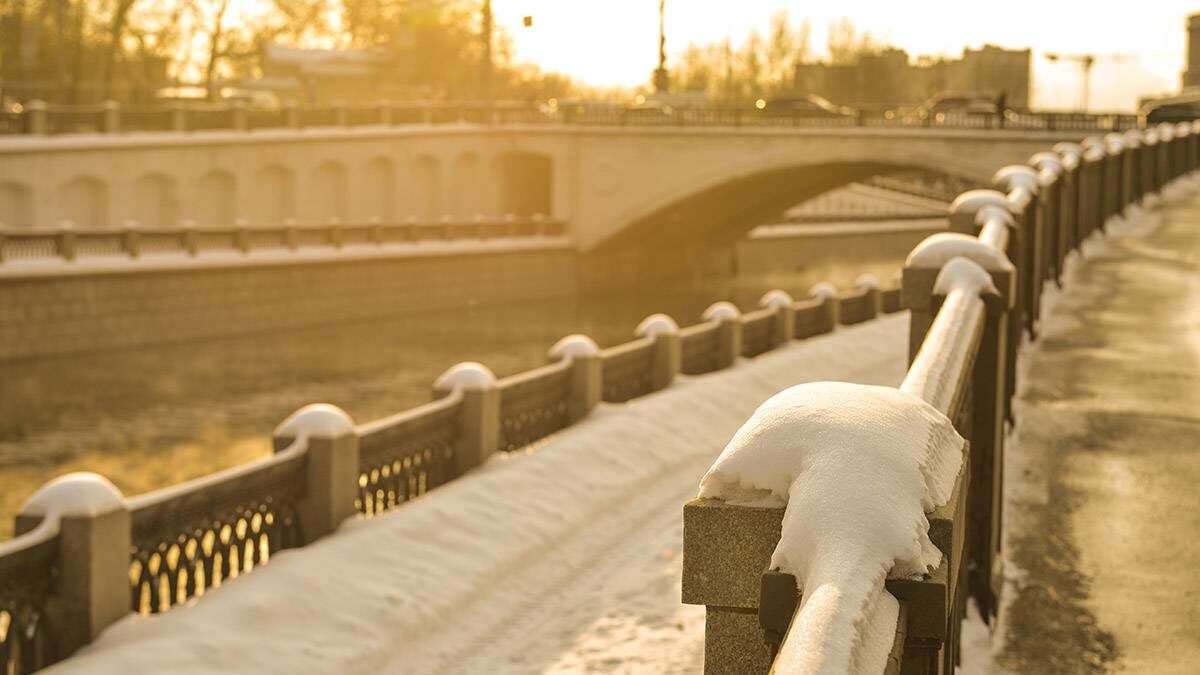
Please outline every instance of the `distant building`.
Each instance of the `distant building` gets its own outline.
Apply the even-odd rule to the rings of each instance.
[[[798,94],[817,94],[835,103],[867,109],[883,109],[917,106],[934,96],[948,91],[965,92],[995,98],[1003,94],[1009,108],[1025,109],[1029,105],[1031,50],[1010,50],[986,44],[979,50],[964,49],[962,59],[924,59],[914,64],[904,50],[893,48],[862,56],[856,62],[848,64],[804,63],[796,65],[794,87]]]
[[[1182,89],[1200,88],[1200,14],[1193,14],[1188,17],[1187,22],[1188,39],[1187,66],[1182,76]]]

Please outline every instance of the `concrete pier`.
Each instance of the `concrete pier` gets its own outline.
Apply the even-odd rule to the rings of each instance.
[[[1200,662],[1200,538],[1200,282],[1200,197],[1194,195],[1176,201],[1127,228],[1117,228],[1086,257],[1044,323],[1044,335],[1024,354],[1025,384],[1017,402],[1017,437],[1008,459],[1007,606],[1002,614],[999,666],[1020,673],[1083,673],[1087,672],[1192,673]]]

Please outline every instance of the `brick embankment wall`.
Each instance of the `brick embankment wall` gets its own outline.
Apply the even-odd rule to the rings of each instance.
[[[408,258],[333,261],[161,271],[138,271],[0,279],[0,361],[216,338],[310,326],[352,322],[467,306],[480,306],[572,296],[576,293],[575,253],[564,249]]]

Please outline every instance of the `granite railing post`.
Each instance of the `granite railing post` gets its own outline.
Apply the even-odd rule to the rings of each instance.
[[[1082,228],[1077,234],[1077,240],[1073,243],[1073,247],[1077,247],[1096,230],[1100,229],[1103,217],[1104,189],[1104,160],[1106,156],[1106,151],[1102,144],[1084,145],[1082,157],[1084,172],[1083,192],[1081,196],[1085,216],[1082,222]]]
[[[1140,202],[1140,181],[1141,177],[1140,166],[1140,159],[1142,151],[1140,140],[1137,134],[1126,132],[1122,137],[1125,149],[1122,166],[1123,190],[1122,188],[1123,202],[1122,210],[1127,213],[1130,207]]]
[[[651,381],[651,391],[658,391],[667,387],[680,372],[682,359],[681,342],[678,325],[672,318],[664,314],[654,314],[645,318],[635,329],[635,335],[639,337],[651,337],[654,341],[654,357]]]
[[[199,253],[198,240],[195,229],[195,222],[191,220],[184,220],[180,222],[180,244],[184,251],[190,256],[194,257]]]
[[[1018,282],[1021,295],[1020,305],[1024,313],[1024,328],[1031,339],[1036,335],[1036,323],[1040,313],[1040,304],[1044,279],[1042,259],[1045,255],[1043,238],[1038,229],[1037,209],[1038,197],[1038,184],[1037,173],[1028,166],[1011,165],[998,170],[992,181],[1006,192],[1021,232],[1018,238],[1022,250],[1019,261],[1015,263],[1019,271]]]
[[[1053,150],[1059,157],[1063,167],[1063,172],[1061,176],[1062,212],[1061,226],[1058,235],[1057,253],[1058,257],[1057,269],[1064,272],[1066,258],[1074,246],[1080,226],[1082,214],[1081,195],[1082,173],[1082,148],[1075,143],[1059,143],[1054,146]]]
[[[1174,128],[1172,124],[1163,122],[1157,125],[1157,129],[1160,141],[1160,182],[1160,187],[1165,186],[1174,176],[1174,151],[1175,145]]]
[[[1032,155],[1028,163],[1038,171],[1040,203],[1043,219],[1044,275],[1048,280],[1051,276],[1060,286],[1063,261],[1065,254],[1063,250],[1064,211],[1066,174],[1061,157],[1054,152],[1040,152]]]
[[[1156,131],[1152,128],[1141,132],[1141,141],[1144,152],[1142,158],[1142,186],[1143,206],[1152,201],[1153,196],[1157,191],[1157,173],[1158,139]]]
[[[827,282],[819,282],[809,289],[809,297],[822,299],[821,312],[821,333],[833,332],[840,323],[840,308],[837,288]]]
[[[134,220],[127,220],[123,222],[121,235],[122,247],[128,256],[135,259],[140,257],[140,224]]]
[[[705,321],[718,321],[718,353],[716,359],[716,369],[722,369],[732,367],[740,356],[742,352],[742,332],[740,318],[741,312],[735,305],[726,301],[721,301],[711,304],[703,313],[701,318]]]
[[[121,492],[104,477],[91,473],[69,473],[48,482],[24,503],[16,517],[15,534],[19,536],[32,530],[48,519],[58,519],[58,567],[42,625],[51,631],[55,658],[64,658],[96,639],[103,630],[130,613],[129,577],[131,534],[130,513]]]
[[[6,257],[5,252],[6,226],[3,222],[0,222],[0,264],[4,263]]]
[[[304,497],[295,505],[305,545],[334,532],[343,521],[357,515],[355,500],[358,494],[359,456],[359,438],[353,421],[341,408],[328,404],[310,404],[298,410],[278,425],[273,434],[273,446],[276,453],[289,448],[297,439],[305,439],[307,456]]]
[[[249,131],[249,125],[248,107],[245,101],[236,99],[231,102],[230,113],[231,129],[238,131]]]
[[[107,100],[102,103],[102,131],[106,134],[117,134],[121,132],[122,128],[122,107],[119,102],[112,100]]]
[[[169,107],[170,129],[174,132],[184,132],[188,130],[187,115],[187,109],[182,103],[176,102],[172,102]]]
[[[602,361],[599,348],[591,338],[585,335],[573,334],[560,339],[549,351],[549,357],[553,360],[569,359],[571,368],[570,379],[570,390],[567,406],[568,423],[572,424],[588,415],[602,399],[603,381]]]
[[[792,338],[795,332],[795,313],[793,307],[795,301],[788,293],[779,289],[773,289],[762,296],[757,304],[762,308],[771,308],[775,310],[775,314],[773,318],[770,343],[772,350],[788,343]]]
[[[50,133],[49,116],[48,108],[46,102],[41,100],[31,100],[26,103],[25,108],[25,115],[28,123],[27,132],[32,135],[47,135]]]
[[[249,225],[247,220],[242,218],[237,218],[234,222],[233,240],[234,246],[238,251],[244,255],[249,254],[251,248],[251,244],[248,227]]]
[[[456,446],[456,474],[461,475],[473,468],[479,466],[498,450],[501,424],[500,413],[500,391],[496,384],[496,377],[487,367],[475,362],[462,362],[445,371],[434,383],[433,396],[440,399],[457,391],[461,391],[462,399],[460,406],[460,429]]]
[[[299,106],[297,102],[292,100],[288,100],[283,103],[283,110],[282,108],[284,127],[295,130],[301,128],[301,120]]]
[[[56,247],[58,255],[65,260],[72,261],[76,259],[77,251],[77,235],[75,231],[75,224],[73,221],[65,220],[59,223],[58,230],[56,237]]]

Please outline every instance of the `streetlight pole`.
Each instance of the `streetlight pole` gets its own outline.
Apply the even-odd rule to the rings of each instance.
[[[666,93],[669,85],[668,73],[666,67],[665,38],[665,0],[659,0],[659,55],[658,66],[654,74],[654,85],[657,93]]]
[[[494,67],[493,58],[493,17],[491,0],[483,0],[482,13],[482,30],[481,34],[483,51],[482,56],[480,82],[481,98],[486,101],[492,99],[492,76]]]

